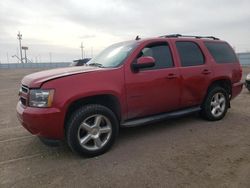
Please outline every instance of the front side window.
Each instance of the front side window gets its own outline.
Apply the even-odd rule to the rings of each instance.
[[[221,64],[222,63],[233,63],[238,61],[236,56],[234,52],[230,46],[227,43],[223,42],[205,42],[205,45],[209,51],[211,55],[212,55],[216,62],[217,63]]]
[[[152,69],[159,69],[173,67],[173,62],[171,52],[169,47],[167,43],[162,43],[158,44],[153,44],[148,46],[144,48],[143,49],[138,56],[138,58],[144,56],[149,56],[154,58],[155,60],[155,66],[150,68],[144,68],[144,70],[147,69],[147,70]]]
[[[86,65],[92,66],[105,67],[116,67],[122,64],[125,59],[129,56],[133,49],[137,46],[136,43],[137,42],[133,42],[129,41],[131,42],[124,42],[115,44],[105,49],[95,57],[86,63]]]
[[[204,64],[204,57],[201,51],[199,46],[195,43],[193,42],[179,41],[175,43],[180,57],[181,63],[182,66],[184,67],[191,66],[195,66]]]

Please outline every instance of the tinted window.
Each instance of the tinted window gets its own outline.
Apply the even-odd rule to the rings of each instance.
[[[211,54],[217,63],[231,63],[236,62],[238,61],[236,56],[234,52],[230,46],[227,43],[223,42],[205,42],[205,44]]]
[[[192,66],[204,64],[204,57],[199,47],[196,43],[192,42],[176,42],[176,46],[179,53],[179,54],[181,61],[182,66]]]
[[[145,56],[150,56],[154,58],[155,60],[155,66],[150,68],[145,68],[148,69],[159,69],[164,68],[173,67],[173,63],[170,49],[168,45],[169,44],[163,43],[165,44],[159,44],[151,45],[147,47],[144,48],[140,53],[138,57]]]

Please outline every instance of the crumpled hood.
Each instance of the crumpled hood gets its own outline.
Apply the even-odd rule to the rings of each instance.
[[[43,82],[49,81],[49,80],[58,78],[72,75],[82,73],[101,70],[101,68],[90,66],[76,66],[78,67],[73,67],[59,68],[48,70],[38,72],[30,74],[24,77],[22,81],[22,84],[28,86],[29,88],[33,88],[40,87]]]

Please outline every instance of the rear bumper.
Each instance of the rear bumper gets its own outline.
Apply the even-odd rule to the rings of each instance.
[[[238,83],[234,83],[232,86],[232,95],[231,99],[235,98],[238,94],[239,95],[242,90],[243,86],[244,83],[242,82],[236,82]]]
[[[18,102],[16,109],[17,111],[17,115],[18,119],[24,128],[26,128],[29,132],[38,136],[47,138],[51,139],[55,139],[62,140],[64,137],[64,119],[62,114],[60,110],[56,108],[39,108],[25,107],[20,103],[22,102]]]

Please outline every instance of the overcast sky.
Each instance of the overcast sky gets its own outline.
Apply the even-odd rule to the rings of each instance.
[[[16,62],[17,59],[10,57],[15,54],[19,55],[18,48],[17,32],[19,31],[23,34],[22,46],[29,46],[28,57],[34,61],[50,61],[50,52],[52,57],[52,61],[70,61],[81,57],[80,45],[83,41],[86,56],[91,56],[91,48],[93,48],[94,55],[107,46],[113,43],[133,39],[138,35],[142,37],[149,37],[175,33],[201,35],[213,35],[227,41],[239,52],[250,51],[250,0],[177,0],[175,1],[165,0],[91,0],[87,1],[83,0],[0,0],[0,63],[6,63],[8,58],[10,62]]]

